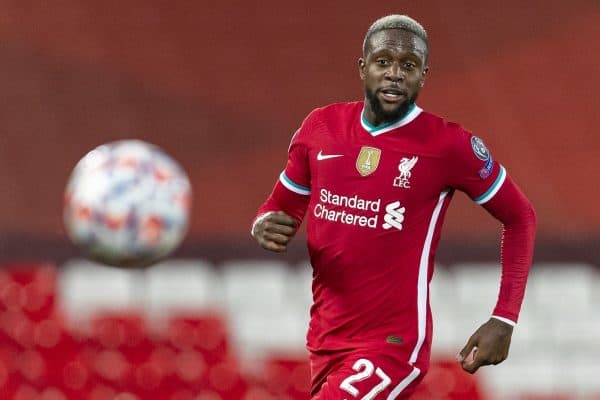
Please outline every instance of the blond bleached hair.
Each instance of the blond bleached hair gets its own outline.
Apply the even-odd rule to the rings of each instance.
[[[370,26],[366,33],[363,43],[363,54],[366,55],[369,40],[372,35],[380,31],[390,29],[401,29],[413,33],[425,42],[427,49],[427,53],[429,48],[427,32],[419,22],[407,15],[402,15],[395,14],[391,15],[388,15],[378,19]]]

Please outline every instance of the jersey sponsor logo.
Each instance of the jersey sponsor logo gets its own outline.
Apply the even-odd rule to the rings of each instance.
[[[344,224],[373,228],[377,227],[378,213],[380,209],[381,199],[373,200],[365,199],[361,198],[356,195],[352,196],[338,195],[322,187],[319,193],[319,198],[320,202],[316,204],[313,210],[313,215],[318,218],[334,222],[338,222]],[[364,215],[365,210],[367,215]]]
[[[413,156],[415,157],[409,158],[403,157],[398,165],[398,169],[400,173],[399,176],[395,177],[393,183],[394,187],[406,188],[410,188],[410,184],[411,170],[416,164],[418,160],[418,156]]]
[[[357,195],[351,196],[339,195],[332,192],[325,188],[322,188],[319,193],[319,198],[322,203],[354,209],[368,211],[378,212],[380,208],[381,199],[371,200],[361,198]]]
[[[402,223],[404,220],[405,207],[401,207],[399,200],[394,202],[390,203],[386,206],[386,214],[384,215],[384,219],[385,223],[381,226],[385,229],[395,228],[399,230],[403,229]]]
[[[471,139],[471,144],[473,151],[477,158],[481,160],[486,161],[490,158],[490,154],[488,150],[483,142],[480,138],[476,136],[472,136]]]
[[[384,207],[383,223],[380,225],[381,212],[382,208],[380,198],[374,200],[362,198],[357,195],[350,196],[337,194],[325,188],[321,188],[319,192],[319,200],[313,208],[312,212],[314,217],[324,220],[343,224],[363,227],[367,227],[372,229],[380,227],[386,230],[394,228],[398,230],[402,230],[402,224],[404,220],[405,207],[401,206],[399,201],[395,201],[390,203]]]
[[[317,160],[320,161],[328,159],[341,157],[344,155],[342,154],[327,154],[327,155],[322,153],[322,149],[317,155]]]
[[[361,176],[367,176],[373,173],[378,167],[381,155],[381,150],[376,148],[372,147],[363,146],[361,149],[356,161],[356,167]]]

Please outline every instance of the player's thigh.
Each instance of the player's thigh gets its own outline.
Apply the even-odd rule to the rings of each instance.
[[[341,367],[329,375],[317,394],[311,400],[344,400],[348,399],[369,400],[399,400],[408,399],[424,376],[419,369],[404,362],[399,362],[389,357],[375,356],[371,357],[366,356],[346,360]]]

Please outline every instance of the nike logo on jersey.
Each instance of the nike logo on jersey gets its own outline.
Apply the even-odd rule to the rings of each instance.
[[[317,155],[317,160],[319,161],[334,158],[341,157],[344,155],[342,154],[330,154],[326,155],[322,153],[322,149]]]

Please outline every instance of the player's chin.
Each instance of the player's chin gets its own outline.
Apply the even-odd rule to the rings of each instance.
[[[392,121],[397,119],[402,116],[403,112],[403,103],[386,103],[382,102],[380,103],[383,120]]]

